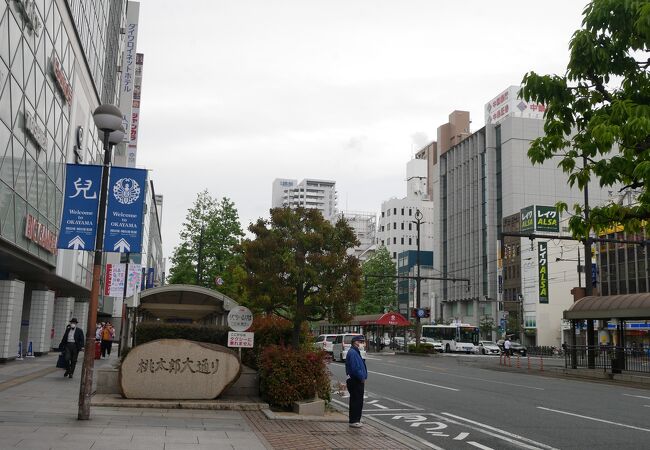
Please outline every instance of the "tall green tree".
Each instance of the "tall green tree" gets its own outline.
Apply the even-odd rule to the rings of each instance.
[[[316,321],[326,319],[341,321],[350,320],[350,306],[358,301],[361,293],[361,271],[357,257],[346,254],[348,249],[359,244],[352,229],[342,218],[333,225],[324,219],[319,210],[299,208],[292,210],[288,208],[270,209],[270,220],[260,219],[248,227],[254,238],[242,240],[244,264],[247,274],[247,286],[250,304],[254,309],[276,314],[293,322],[292,347],[299,348],[301,325],[306,321]]]
[[[568,174],[569,182],[583,190],[592,176],[596,177],[602,186],[622,186],[621,191],[635,190],[639,193],[637,205],[622,205],[615,202],[592,209],[587,224],[581,205],[574,205],[575,215],[569,221],[574,236],[584,238],[590,229],[598,231],[614,223],[620,223],[629,231],[637,231],[650,217],[650,122],[650,79],[648,71],[650,64],[650,0],[593,0],[584,8],[582,27],[575,32],[570,42],[570,58],[565,75],[540,75],[530,71],[524,76],[521,94],[525,100],[546,104],[545,135],[533,141],[528,154],[534,164],[558,157],[560,167]]]
[[[396,267],[390,256],[389,252],[385,246],[380,246],[377,250],[362,266],[362,271],[364,278],[364,285],[360,302],[356,307],[357,314],[376,314],[384,312],[385,308],[393,309],[397,308],[396,277]]]
[[[233,202],[225,197],[218,202],[205,189],[198,194],[193,206],[189,209],[180,233],[181,242],[175,249],[170,259],[171,265],[168,281],[171,284],[196,284],[214,289],[216,276],[224,276],[232,261],[236,258],[238,245],[243,234],[239,220],[238,213]]]

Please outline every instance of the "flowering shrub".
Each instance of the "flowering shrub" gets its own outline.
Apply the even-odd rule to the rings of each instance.
[[[289,347],[275,345],[271,345],[264,348],[259,359],[260,392],[263,399],[272,405],[288,408],[296,401],[312,399],[317,392],[319,398],[330,401],[330,378],[325,361],[325,352],[317,350],[300,349],[296,350]]]

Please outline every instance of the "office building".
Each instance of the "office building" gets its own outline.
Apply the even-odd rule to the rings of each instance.
[[[350,254],[354,254],[362,263],[373,255],[376,247],[375,243],[376,237],[377,220],[376,213],[372,212],[344,211],[339,214],[354,231],[356,237],[360,244],[352,249]]]
[[[312,179],[304,179],[299,183],[293,179],[275,179],[272,188],[272,199],[271,208],[288,207],[293,209],[300,207],[311,209],[318,209],[328,221],[332,221],[336,220],[337,210],[337,195],[335,181]]]
[[[103,101],[117,103],[117,56],[120,50],[120,31],[126,16],[126,1],[92,2],[77,0],[54,0],[49,2],[3,1],[0,5],[0,72],[0,361],[15,358],[19,340],[25,349],[30,341],[35,355],[46,353],[60,337],[62,329],[73,314],[86,326],[87,300],[90,294],[92,253],[56,250],[62,207],[66,163],[98,163],[102,157],[101,144],[91,113]]]

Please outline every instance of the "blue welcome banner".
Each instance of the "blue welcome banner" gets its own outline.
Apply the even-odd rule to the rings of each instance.
[[[97,229],[97,221],[101,184],[102,166],[90,165],[66,164],[65,196],[59,236],[56,248],[91,251],[95,249],[95,244]]]
[[[104,235],[104,252],[141,253],[144,199],[147,191],[146,187],[147,171],[143,169],[138,169],[122,167],[112,167],[108,189],[108,202],[106,220],[106,227]]]

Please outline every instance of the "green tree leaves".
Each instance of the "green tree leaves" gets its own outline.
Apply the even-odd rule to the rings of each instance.
[[[384,312],[385,306],[393,309],[397,308],[396,281],[396,268],[386,247],[382,246],[377,249],[374,255],[367,260],[362,266],[362,270],[364,278],[364,286],[362,296],[360,301],[356,308],[356,314],[378,314]]]
[[[236,271],[236,264],[237,246],[243,234],[236,209],[234,203],[225,197],[218,202],[205,189],[198,194],[193,206],[189,209],[180,234],[181,242],[175,249],[170,259],[171,265],[168,281],[171,284],[196,284],[210,288],[215,288],[215,277],[220,276],[233,278],[229,271]]]
[[[531,72],[524,76],[520,95],[527,100],[546,104],[545,136],[535,139],[529,149],[528,156],[535,165],[556,157],[559,166],[568,175],[569,183],[583,189],[594,176],[602,186],[622,186],[621,191],[634,190],[639,191],[638,204],[623,206],[614,202],[593,209],[588,224],[576,216],[569,222],[573,235],[582,239],[591,230],[599,231],[615,223],[623,224],[628,231],[638,231],[639,226],[650,218],[650,198],[646,187],[650,181],[650,77],[648,71],[650,64],[650,0],[594,0],[585,8],[582,28],[575,32],[570,43],[570,58],[565,76],[535,74]]]
[[[292,345],[298,349],[301,324],[305,321],[316,321],[326,319],[345,322],[350,316],[350,305],[358,302],[361,292],[361,271],[357,258],[347,254],[347,250],[358,244],[353,231],[343,218],[333,225],[325,220],[318,210],[299,208],[293,210],[286,208],[275,208],[270,211],[271,216],[269,220],[260,219],[248,227],[254,238],[242,240],[243,265],[247,273],[247,288],[250,300],[249,304],[253,309],[276,314],[293,322]]]

